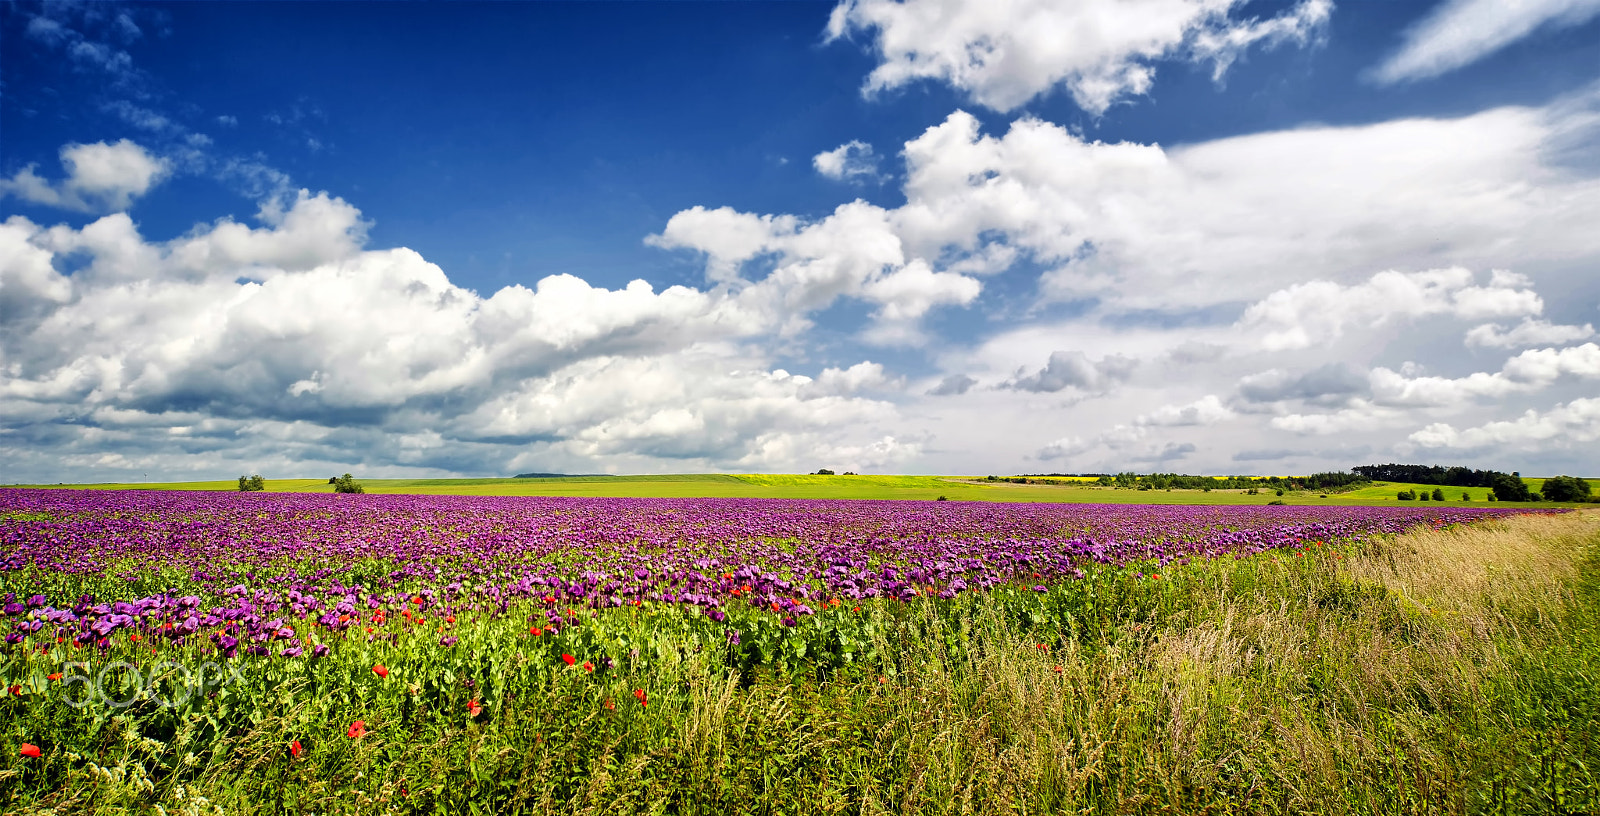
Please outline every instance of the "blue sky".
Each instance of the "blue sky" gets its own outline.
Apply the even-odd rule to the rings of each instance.
[[[856,3],[339,3],[11,4],[0,7],[0,373],[0,444],[14,481],[362,472],[371,475],[842,469],[958,473],[1069,471],[1299,472],[1394,460],[1585,473],[1600,446],[1599,276],[1600,168],[1593,160],[1600,110],[1600,4],[1591,0],[1396,2],[1173,0]]]

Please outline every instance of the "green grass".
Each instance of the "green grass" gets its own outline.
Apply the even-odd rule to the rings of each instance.
[[[431,625],[390,645],[343,649],[321,662],[244,661],[243,681],[187,710],[68,708],[35,691],[0,701],[0,811],[8,814],[176,812],[326,813],[903,814],[1568,814],[1600,811],[1600,520],[1598,512],[1512,519],[1369,542],[1198,563],[1139,580],[1130,570],[1104,569],[1045,594],[1009,591],[913,604],[871,602],[832,611],[856,658],[840,663],[838,649],[798,651],[818,634],[777,628],[771,660],[741,671],[706,627],[668,608],[608,610],[554,644],[527,636],[506,617],[462,622],[462,648],[441,656]],[[629,654],[614,671],[584,672],[553,660],[555,652]],[[20,758],[15,745],[29,738],[46,749],[39,761]],[[356,718],[371,732],[357,741],[344,733]],[[465,710],[474,695],[487,703],[480,717]],[[131,643],[106,657],[136,659]],[[306,749],[297,760],[284,750],[295,739]],[[392,674],[381,681],[369,669],[386,662]],[[637,705],[632,689],[647,689],[649,707]]]
[[[1028,485],[984,482],[978,477],[885,475],[848,476],[733,474],[682,474],[674,475],[590,476],[524,479],[506,478],[456,479],[358,479],[370,494],[395,494],[697,498],[876,499],[932,500],[942,496],[954,501],[1233,505],[1263,505],[1275,500],[1309,506],[1428,504],[1432,502],[1400,502],[1395,495],[1405,489],[1430,492],[1437,486],[1381,483],[1345,492],[1291,491],[1280,497],[1266,487],[1256,496],[1241,490],[1131,490],[1082,485]],[[132,483],[34,486],[87,489],[180,490],[234,491],[238,484],[231,480],[148,484]],[[267,492],[333,492],[326,479],[268,479]],[[1444,487],[1447,506],[1485,506],[1489,491],[1484,488]],[[1538,490],[1544,479],[1527,479],[1531,489]],[[1459,501],[1464,490],[1473,498],[1470,502]]]

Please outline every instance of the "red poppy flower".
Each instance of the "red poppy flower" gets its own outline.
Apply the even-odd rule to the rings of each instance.
[[[140,634],[134,633],[129,635],[129,640],[132,642],[138,642],[141,638]]]
[[[423,604],[423,599],[419,596],[415,596],[411,598],[411,603],[418,605]]]
[[[372,672],[381,678],[386,678],[389,673],[386,667],[379,663],[372,668]]]
[[[455,616],[452,615],[445,618],[445,622],[451,624],[455,624],[456,620]]]
[[[483,707],[478,700],[474,699],[469,702],[468,708],[469,717],[475,718],[482,712]]]
[[[583,671],[592,673],[594,669],[594,665],[590,661],[585,661],[582,665]]]
[[[1059,665],[1054,666],[1054,670],[1056,673],[1060,673],[1063,671],[1063,667]]]
[[[53,681],[57,681],[61,680],[63,675],[60,673],[54,673],[47,675],[47,679]]]
[[[347,731],[347,737],[353,739],[358,739],[364,737],[367,733],[364,721],[358,720],[351,725]]]
[[[641,689],[634,689],[633,694],[642,706],[647,706],[647,695],[645,691]]]
[[[542,635],[543,631],[540,627],[535,626],[530,628],[530,634],[534,636],[538,636]]]
[[[41,752],[38,746],[28,743],[22,743],[20,750],[21,756],[33,758],[37,758],[41,756]]]
[[[298,758],[303,754],[303,748],[301,743],[297,740],[291,742],[288,747],[288,751],[291,757]]]
[[[11,685],[8,689],[9,693],[14,696],[22,696],[22,691],[20,685]]]
[[[576,664],[576,659],[572,655],[563,653],[560,658],[569,666]]]

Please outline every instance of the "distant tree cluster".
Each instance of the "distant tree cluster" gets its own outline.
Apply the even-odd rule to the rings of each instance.
[[[1562,475],[1545,480],[1542,490],[1544,500],[1556,502],[1587,502],[1593,500],[1589,483],[1581,478]]]
[[[1386,464],[1353,467],[1352,471],[1372,481],[1380,481],[1449,486],[1494,488],[1496,477],[1508,475],[1492,470],[1476,470],[1463,467],[1445,467],[1434,465],[1414,465]]]
[[[265,480],[260,474],[247,477],[242,475],[238,478],[238,490],[242,492],[256,492],[265,490]]]
[[[1511,474],[1497,473],[1490,486],[1497,501],[1527,502],[1540,500],[1539,494],[1531,493],[1525,482],[1520,477],[1520,473]]]
[[[1196,490],[1231,489],[1258,490],[1264,486],[1280,495],[1285,491],[1340,489],[1369,483],[1369,479],[1358,474],[1333,472],[1289,477],[1272,476],[1268,477],[1236,476],[1219,477],[1170,473],[1139,474],[1132,472],[1114,474],[1030,474],[1006,477],[988,476],[987,481],[1027,484],[1058,484],[1060,479],[1080,480],[1094,476],[1098,486],[1142,490],[1191,489]]]
[[[328,483],[333,485],[335,493],[356,494],[362,494],[365,492],[363,486],[353,478],[349,472],[341,476],[330,478]]]
[[[1442,489],[1436,488],[1431,493],[1428,491],[1402,490],[1397,492],[1397,499],[1403,501],[1415,500],[1426,501],[1430,500],[1437,501],[1446,501],[1445,496]],[[1466,500],[1466,494],[1463,494],[1463,500]]]

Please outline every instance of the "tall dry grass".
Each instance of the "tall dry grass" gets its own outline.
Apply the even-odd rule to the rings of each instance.
[[[1515,727],[1496,706],[1526,662],[1568,657],[1557,652],[1570,627],[1593,627],[1593,598],[1580,595],[1580,575],[1600,540],[1600,512],[1520,517],[1472,527],[1418,531],[1350,552],[1327,551],[1203,565],[1176,574],[1154,613],[1120,619],[1045,653],[1007,621],[980,612],[973,623],[982,647],[955,654],[940,647],[947,622],[928,611],[910,624],[922,635],[902,658],[906,672],[880,708],[885,723],[869,786],[859,796],[861,813],[1142,812],[1267,813],[1465,813],[1494,808],[1494,776],[1527,757],[1488,755],[1496,730]],[[1506,812],[1540,808],[1539,790],[1528,790]]]

